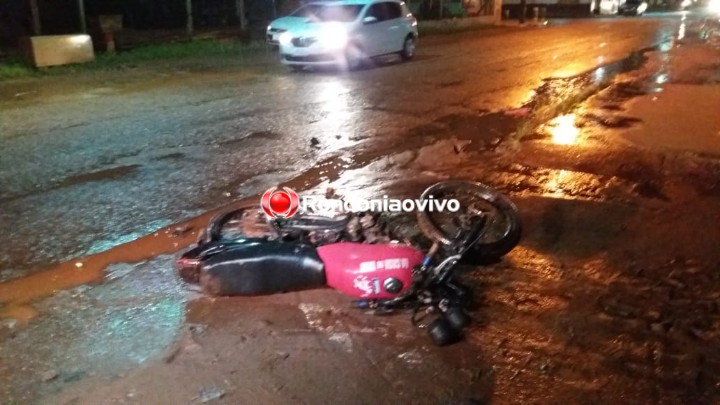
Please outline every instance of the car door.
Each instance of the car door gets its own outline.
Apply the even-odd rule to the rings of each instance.
[[[361,29],[365,51],[368,56],[376,56],[387,52],[386,50],[388,47],[387,41],[388,23],[385,3],[374,3],[369,6],[363,18],[363,25]],[[367,17],[374,17],[377,21],[370,23],[364,22]]]
[[[400,51],[402,48],[407,31],[402,9],[400,3],[394,2],[385,2],[385,10],[387,19],[385,23],[387,32],[386,43],[386,48],[384,49],[384,53],[388,53]]]

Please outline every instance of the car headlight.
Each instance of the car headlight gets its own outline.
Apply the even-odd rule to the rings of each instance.
[[[710,1],[707,6],[709,11],[715,13],[720,13],[720,0],[710,0]]]
[[[340,49],[346,46],[348,41],[348,37],[347,32],[343,26],[338,24],[329,24],[322,28],[318,36],[318,41],[324,46],[328,48],[335,49]]]
[[[278,42],[282,45],[289,45],[292,40],[292,34],[288,31],[286,31],[279,35],[278,40]]]

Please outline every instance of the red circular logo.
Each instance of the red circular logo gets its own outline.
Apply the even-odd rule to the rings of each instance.
[[[270,208],[273,212],[280,213],[285,213],[289,211],[291,205],[291,201],[290,196],[286,193],[282,191],[279,191],[272,194],[269,202]]]
[[[261,207],[267,215],[273,218],[287,218],[292,216],[296,213],[299,206],[299,198],[295,191],[287,187],[282,188],[285,191],[276,191],[278,187],[273,187],[264,193],[261,198]]]

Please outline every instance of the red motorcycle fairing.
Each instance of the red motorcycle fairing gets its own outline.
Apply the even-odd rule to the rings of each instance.
[[[317,248],[318,254],[325,265],[325,273],[327,284],[333,288],[354,297],[366,299],[376,299],[393,298],[408,289],[412,281],[412,268],[422,263],[424,255],[420,250],[410,246],[398,244],[371,244],[344,242],[321,246]]]

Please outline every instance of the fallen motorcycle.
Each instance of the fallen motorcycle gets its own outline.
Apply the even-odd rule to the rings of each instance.
[[[198,239],[197,245],[184,252],[177,260],[177,268],[185,282],[199,283],[205,293],[213,295],[261,295],[329,286],[355,298],[354,305],[381,314],[410,309],[412,324],[424,327],[435,344],[444,345],[459,341],[470,319],[466,311],[471,302],[470,290],[454,278],[459,263],[479,265],[496,260],[514,248],[520,240],[521,227],[517,208],[508,198],[482,183],[463,181],[444,181],[432,185],[422,193],[420,200],[454,198],[461,202],[462,209],[457,212],[417,211],[417,224],[425,241],[399,236],[378,213],[367,212],[339,214],[331,217],[301,212],[289,218],[268,217],[257,205],[225,212],[215,217]],[[437,314],[430,323],[420,322],[428,314]]]

